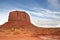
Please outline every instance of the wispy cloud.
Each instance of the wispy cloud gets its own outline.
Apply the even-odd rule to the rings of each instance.
[[[48,0],[48,1],[51,5],[57,7],[55,6],[59,6],[59,0]]]
[[[59,9],[60,7],[59,0],[48,0],[49,5],[47,6],[51,9],[53,9],[57,11],[60,11]]]
[[[28,11],[31,15],[33,17],[31,17],[33,24],[34,24],[41,27],[41,26],[44,27],[42,26],[47,27],[60,27],[57,25],[60,25],[60,16],[56,15],[57,14],[59,14],[60,15],[60,12],[56,12],[46,9],[40,8],[37,7],[37,8],[30,9],[34,11]]]
[[[47,17],[51,18],[49,17],[53,18],[57,19],[55,18],[60,18],[60,16],[57,15],[57,16],[54,14],[60,14],[60,12],[54,12],[47,9],[37,8],[35,9],[31,9],[34,11],[30,11],[31,14],[42,17]]]

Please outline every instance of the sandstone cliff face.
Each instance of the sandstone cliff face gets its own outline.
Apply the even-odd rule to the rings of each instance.
[[[15,21],[19,22],[17,21],[22,22],[20,21],[25,22],[30,22],[30,17],[29,16],[26,12],[20,11],[12,11],[14,12],[10,12],[9,18],[8,21],[13,21],[17,22]]]
[[[52,28],[48,29],[50,28],[40,28],[34,25],[30,22],[30,18],[28,14],[26,12],[22,11],[12,11],[14,12],[10,12],[9,15],[8,22],[7,22],[0,26],[0,36],[5,36],[2,38],[0,37],[1,40],[29,40],[29,39],[32,40],[60,40],[60,28],[54,28],[56,29]],[[8,37],[5,37],[6,36]],[[5,38],[6,38],[7,39],[5,39]]]

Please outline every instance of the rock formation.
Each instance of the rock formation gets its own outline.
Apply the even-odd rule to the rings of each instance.
[[[17,21],[22,22],[30,22],[30,18],[28,14],[26,12],[20,11],[12,11],[14,12],[10,12],[9,18],[8,21],[14,21],[19,22]]]
[[[8,22],[7,22],[1,26],[8,27],[6,26],[10,27],[14,26],[12,27],[16,26],[20,27],[24,25],[30,27],[28,26],[33,27],[35,26],[32,24],[31,24],[29,15],[25,12],[23,11],[12,11],[14,12],[10,12],[9,15]]]
[[[56,40],[60,40],[60,28],[54,28],[56,29],[52,28],[40,28],[34,25],[30,22],[30,18],[28,14],[26,12],[22,11],[12,11],[14,12],[10,12],[9,15],[8,22],[7,22],[0,26],[0,36],[8,36],[4,38],[5,37],[2,38],[0,37],[1,40]],[[15,35],[16,35],[16,36],[15,37]],[[12,37],[12,38],[11,39],[11,37]],[[13,38],[14,38],[15,39],[13,39]]]

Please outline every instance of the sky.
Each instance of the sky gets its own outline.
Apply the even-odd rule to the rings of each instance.
[[[49,28],[53,28],[60,27],[60,0],[0,0],[0,25],[1,25],[8,21],[8,18],[9,12],[17,10],[24,11],[25,11],[29,14],[31,21],[31,23],[39,27]]]

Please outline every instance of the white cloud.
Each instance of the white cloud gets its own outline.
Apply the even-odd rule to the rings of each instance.
[[[27,11],[30,13],[38,16],[42,16],[54,18],[55,19],[50,19],[46,18],[48,19],[44,18],[41,18],[34,16],[31,17],[32,23],[40,27],[50,28],[54,28],[59,27],[60,26],[60,16],[54,14],[60,14],[60,12],[55,12],[47,9],[39,8],[38,7],[36,8],[31,9],[34,11]],[[58,26],[58,25],[59,25],[59,26]]]
[[[36,17],[31,17],[31,22],[35,25],[39,27],[50,28],[55,28],[60,27],[60,21],[50,20],[45,19]]]
[[[59,7],[59,2],[58,1],[60,0],[48,0],[48,1],[51,5],[56,6],[58,5]]]
[[[49,5],[48,6],[51,10],[53,7],[54,10],[59,8],[60,7],[59,0],[48,0]]]
[[[46,9],[38,8],[34,8],[33,10],[35,11],[28,11],[31,13],[35,15],[40,16],[51,17],[57,19],[55,18],[60,18],[60,16],[56,16],[55,14],[60,14],[60,12],[54,12]]]

